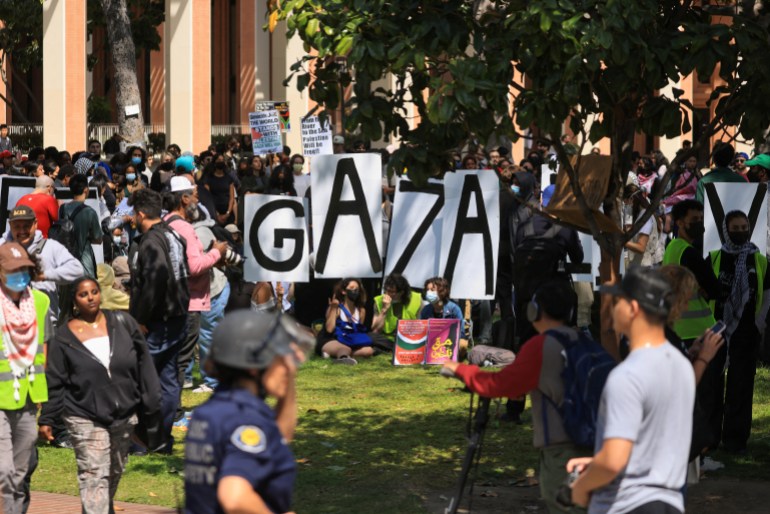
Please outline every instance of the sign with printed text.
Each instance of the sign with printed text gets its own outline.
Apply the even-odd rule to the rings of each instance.
[[[457,319],[440,319],[430,319],[428,325],[425,364],[441,365],[447,362],[457,362],[459,349],[461,320]]]
[[[305,157],[310,157],[320,155],[329,155],[333,154],[333,136],[331,126],[328,122],[324,125],[322,125],[318,116],[311,116],[302,120],[301,127],[303,153]]]
[[[396,336],[395,340],[393,362],[394,365],[416,365],[424,363],[426,354],[426,345],[428,333],[428,320],[400,320],[398,323]]]
[[[314,273],[316,278],[381,277],[384,269],[381,256],[382,240],[382,211],[381,158],[379,154],[338,154],[317,156],[314,160],[313,173],[311,174],[313,243],[315,251]]]
[[[267,100],[269,101],[258,101],[255,105],[255,111],[263,111],[276,110],[279,117],[281,132],[286,133],[291,133],[290,116],[290,111],[289,102],[285,101],[279,102]]]
[[[268,110],[249,113],[249,122],[252,140],[253,152],[256,155],[271,153],[277,153],[283,151],[283,145],[281,137],[279,116],[276,109]]]
[[[422,284],[427,280],[438,275],[440,267],[444,197],[444,181],[431,179],[425,186],[419,188],[408,179],[403,178],[397,183],[388,246],[385,274],[399,273],[407,277],[411,284]]]
[[[450,281],[452,298],[493,299],[495,294],[500,228],[499,197],[499,182],[496,174],[487,170],[461,170],[454,173],[447,173],[444,178],[444,194],[445,200],[444,217],[442,225],[441,275]]]
[[[768,204],[767,185],[759,183],[707,183],[704,188],[704,222],[705,228],[703,250],[703,258],[707,257],[710,251],[719,250],[722,246],[724,237],[722,229],[725,217],[730,211],[740,211],[747,215],[750,224],[751,240],[763,253],[767,253]]]
[[[308,200],[304,198],[270,195],[246,195],[244,208],[245,228],[244,238],[245,248],[244,279],[250,282],[267,281],[307,282],[309,278],[309,252],[307,226]]]

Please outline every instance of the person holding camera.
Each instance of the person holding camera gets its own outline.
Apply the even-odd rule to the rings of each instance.
[[[559,488],[567,480],[566,464],[571,459],[591,454],[591,449],[579,447],[573,443],[565,429],[559,408],[565,398],[565,385],[562,376],[565,367],[564,348],[560,338],[578,341],[579,333],[568,326],[576,308],[577,298],[571,287],[562,281],[551,281],[538,288],[528,306],[527,313],[530,322],[538,333],[523,345],[514,362],[497,373],[486,373],[476,366],[449,362],[443,365],[469,387],[473,392],[485,397],[500,397],[517,398],[529,393],[532,401],[532,415],[534,432],[533,443],[540,453],[540,490],[549,512],[572,512],[556,501]]]
[[[684,512],[683,486],[685,482],[691,443],[695,393],[695,377],[691,363],[666,337],[665,329],[671,306],[676,298],[668,282],[658,270],[637,267],[629,269],[620,284],[601,287],[601,293],[613,295],[613,330],[629,338],[630,355],[610,372],[602,393],[596,424],[595,457],[571,459],[567,465],[567,471],[581,473],[571,485],[571,500],[577,506],[588,506],[588,513],[620,512],[674,514]]]
[[[185,241],[187,262],[189,270],[188,286],[190,291],[189,311],[187,321],[187,334],[180,349],[178,364],[180,386],[185,385],[185,370],[193,358],[195,347],[198,342],[201,325],[201,313],[211,310],[211,269],[222,261],[228,248],[227,242],[214,241],[211,248],[207,253],[192,224],[199,217],[197,189],[190,175],[177,175],[170,180],[170,192],[164,196],[164,206],[168,212],[164,220]],[[183,412],[179,411],[176,418],[181,418]]]

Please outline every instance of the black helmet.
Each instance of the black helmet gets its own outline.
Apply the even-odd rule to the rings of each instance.
[[[297,343],[302,349],[313,345],[313,337],[303,330],[290,316],[277,313],[260,313],[242,309],[228,314],[216,328],[213,333],[213,341],[209,358],[215,364],[243,370],[258,370],[268,368],[276,356],[292,354],[293,350],[290,346],[292,342]]]

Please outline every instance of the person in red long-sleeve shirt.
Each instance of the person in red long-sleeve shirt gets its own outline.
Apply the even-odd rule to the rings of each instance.
[[[44,174],[36,178],[36,185],[33,192],[20,198],[16,205],[25,205],[31,208],[35,213],[37,221],[37,229],[41,231],[44,238],[48,238],[48,232],[51,225],[58,220],[59,205],[54,196],[54,180]]]
[[[549,512],[571,512],[555,502],[559,487],[568,478],[565,466],[569,459],[592,454],[590,448],[581,448],[574,445],[564,429],[560,413],[556,406],[560,406],[564,396],[564,383],[561,377],[565,364],[563,353],[564,347],[550,332],[557,332],[571,340],[578,340],[578,333],[567,325],[570,321],[577,302],[576,295],[570,286],[562,282],[550,282],[539,287],[528,307],[527,316],[538,334],[527,341],[518,353],[514,362],[496,373],[485,372],[476,366],[451,362],[444,365],[469,387],[473,392],[485,397],[500,397],[515,398],[531,393],[534,432],[533,445],[540,450],[540,488]]]

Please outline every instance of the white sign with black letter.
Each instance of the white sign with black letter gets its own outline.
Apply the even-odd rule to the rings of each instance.
[[[314,266],[315,276],[319,278],[368,277],[381,277],[383,270],[381,255],[382,240],[381,181],[381,158],[379,154],[338,154],[317,156],[314,160],[313,173],[311,174],[313,235],[315,253]]]
[[[245,239],[245,248],[244,279],[251,282],[269,281],[308,282],[309,272],[307,221],[308,203],[307,199],[273,195],[248,195],[244,197]]]
[[[397,183],[393,209],[385,274],[402,273],[414,287],[420,287],[427,280],[438,275],[440,267],[442,226],[444,198],[443,180],[430,180],[428,184],[420,188],[404,177]]]
[[[462,170],[454,173],[447,173],[444,178],[445,204],[442,232],[442,250],[441,255],[442,275],[450,281],[452,298],[493,299],[495,294],[500,225],[499,200],[499,182],[496,174],[487,170]]]
[[[711,251],[720,249],[723,243],[722,227],[725,216],[730,212],[736,210],[743,212],[749,218],[751,234],[751,241],[763,252],[767,252],[767,230],[768,222],[767,185],[756,183],[747,184],[737,183],[709,183],[704,186],[704,221],[705,229],[703,251],[704,258]]]

